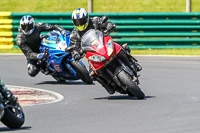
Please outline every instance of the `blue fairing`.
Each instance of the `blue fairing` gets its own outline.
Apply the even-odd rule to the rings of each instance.
[[[48,51],[49,56],[47,60],[46,61],[48,69],[61,76],[68,80],[75,80],[79,79],[76,72],[71,66],[69,63],[73,61],[73,59],[70,53],[67,53],[61,49],[64,47],[66,47],[70,46],[70,41],[69,34],[68,34],[64,36],[59,32],[58,31],[54,31],[50,32],[45,35],[43,35],[43,38],[41,43],[40,52],[44,52],[46,48]],[[82,64],[83,64],[81,61],[79,62]]]

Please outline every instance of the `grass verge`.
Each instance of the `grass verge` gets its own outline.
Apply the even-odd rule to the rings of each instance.
[[[200,49],[196,48],[198,49],[144,49],[140,50],[138,49],[133,49],[131,50],[131,54],[136,55],[200,55]],[[0,49],[0,53],[22,53],[22,51],[18,48],[15,48],[11,49]]]
[[[122,0],[93,0],[93,4],[94,12],[185,12],[186,1],[184,0]],[[13,0],[0,0],[0,11],[19,12],[72,12],[74,9],[82,7],[87,9],[88,0],[57,0],[59,1],[53,0],[17,0],[19,1]],[[191,4],[193,13],[194,12],[199,12],[200,10],[199,5],[200,7],[200,1],[198,0],[192,0],[192,4]]]
[[[18,48],[15,48],[11,49],[0,49],[0,53],[22,53],[22,51]]]

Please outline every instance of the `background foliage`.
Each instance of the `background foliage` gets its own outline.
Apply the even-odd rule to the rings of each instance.
[[[94,12],[185,12],[186,0],[93,0],[94,6]],[[89,0],[0,0],[0,11],[21,12],[71,12],[75,9],[79,7],[82,7],[87,9],[87,1]],[[192,11],[195,12],[200,12],[200,0],[192,0]]]

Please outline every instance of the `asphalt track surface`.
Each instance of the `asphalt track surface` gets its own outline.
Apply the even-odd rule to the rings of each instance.
[[[37,77],[33,78],[28,76],[26,68],[26,62],[23,55],[0,55],[0,75],[6,84],[12,85],[39,88],[57,92],[61,94],[65,97],[63,101],[55,103],[42,105],[23,107],[26,117],[26,121],[22,128],[17,130],[10,130],[0,123],[0,131],[8,132],[37,133],[120,133],[200,133],[200,127],[199,125],[200,121],[200,57],[158,57],[138,56],[136,57],[140,62],[143,67],[140,78],[140,86],[146,95],[145,100],[137,100],[135,97],[131,98],[125,95],[118,94],[110,95],[96,82],[92,85],[85,85],[80,80],[76,81],[68,81],[62,84],[57,83],[54,79],[49,76],[46,76],[40,73]],[[86,60],[82,60],[86,63]]]

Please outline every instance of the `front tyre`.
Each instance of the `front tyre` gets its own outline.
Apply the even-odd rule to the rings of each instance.
[[[72,67],[77,73],[81,80],[87,84],[92,84],[93,82],[93,81],[89,75],[89,73],[85,66],[84,66],[79,62],[74,61],[70,62],[70,63]]]
[[[16,107],[14,108],[15,107],[11,107],[5,108],[4,112],[5,111],[4,115],[1,121],[2,121],[2,123],[6,125],[8,127],[12,129],[19,128],[24,124],[25,118],[23,111],[20,105],[18,104],[20,103],[16,103]]]
[[[118,75],[118,77],[122,84],[128,88],[129,93],[132,93],[127,95],[132,96],[133,96],[133,95],[137,97],[139,99],[144,99],[145,95],[141,90],[139,87],[132,79],[125,71],[121,71]]]

